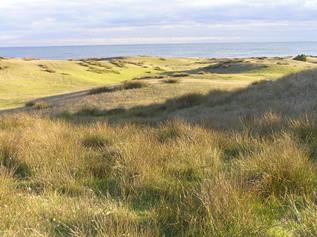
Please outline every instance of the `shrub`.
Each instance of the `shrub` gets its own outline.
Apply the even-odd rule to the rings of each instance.
[[[187,73],[176,73],[171,75],[173,77],[187,77],[190,75]]]
[[[138,80],[143,80],[158,79],[162,79],[165,77],[162,75],[148,75],[150,76],[137,77],[131,80],[135,80],[133,81]],[[152,72],[147,72],[150,73]]]
[[[169,84],[175,84],[180,82],[180,80],[174,78],[170,78],[165,80],[162,82]]]
[[[109,87],[105,86],[107,87],[101,87],[92,89],[87,93],[91,95],[92,95],[104,93],[112,92],[116,90],[115,87]]]
[[[30,101],[25,103],[25,107],[31,107],[35,105],[35,102],[34,101]]]
[[[44,101],[38,101],[38,103],[37,101],[33,107],[36,109],[46,109],[52,106],[48,103]]]
[[[298,56],[294,57],[294,60],[306,62],[307,60],[307,56],[304,54],[300,54],[302,55],[296,55]]]
[[[51,106],[48,102],[44,101],[30,101],[26,103],[25,106],[28,107],[32,107],[36,109],[46,109],[51,107]]]
[[[148,83],[143,82],[139,81],[128,81],[130,82],[125,82],[123,85],[123,89],[127,89],[125,90],[132,89],[137,89],[147,87],[149,86]]]
[[[102,87],[91,89],[88,93],[88,94],[93,95],[97,94],[113,92],[122,90],[137,89],[141,88],[148,87],[148,83],[137,81],[131,81],[127,82],[124,82],[123,84],[116,86],[110,86]]]

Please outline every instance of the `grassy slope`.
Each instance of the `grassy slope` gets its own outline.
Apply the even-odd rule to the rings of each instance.
[[[189,71],[194,67],[199,69],[180,79],[179,83],[171,84],[164,83],[164,79],[151,79],[149,87],[97,94],[56,104],[51,108],[29,114],[3,117],[0,121],[0,220],[0,233],[5,236],[219,236],[273,236],[317,236],[316,224],[317,208],[316,202],[317,172],[316,160],[317,134],[317,107],[314,95],[317,91],[316,72],[313,64],[274,59],[261,60],[261,64],[289,63],[287,70],[280,70],[286,65],[259,68],[241,72],[240,61],[231,66],[217,67],[219,78],[215,79],[214,69],[209,66],[220,62],[202,60],[194,66],[191,60],[180,61],[173,58],[169,65],[169,71]],[[168,61],[150,58],[150,64],[167,67]],[[263,79],[283,77],[277,80],[250,84],[258,76]],[[200,67],[208,68],[202,75]],[[299,73],[287,75],[294,70]],[[127,110],[112,110],[123,107]],[[305,69],[310,71],[298,72]]]
[[[103,85],[116,83],[138,77],[153,75],[160,75],[167,76],[179,72],[185,72],[195,79],[225,80],[225,79],[250,81],[268,78],[276,78],[289,73],[299,71],[310,66],[315,66],[292,61],[287,59],[283,60],[284,65],[279,65],[275,64],[280,60],[272,59],[261,60],[255,59],[244,60],[246,62],[234,63],[228,67],[228,63],[223,67],[213,68],[215,65],[223,63],[223,60],[193,59],[164,59],[149,57],[137,57],[120,60],[108,60],[100,61],[92,60],[84,62],[76,61],[56,61],[34,60],[12,59],[0,59],[0,108],[9,108],[23,105],[27,101],[35,98],[80,90]]]
[[[123,67],[119,67],[108,62],[100,62],[106,67],[110,68],[108,71],[103,68],[105,67],[93,66],[93,70],[88,71],[90,67],[79,65],[79,61],[56,61],[34,60],[29,61],[20,59],[4,59],[0,61],[0,98],[1,96],[0,107],[5,108],[18,106],[29,100],[39,97],[69,92],[76,91],[102,85],[117,83],[126,80],[130,80],[136,77],[144,75],[146,71],[154,72],[153,68],[143,68],[143,66],[139,66],[126,63],[125,62]],[[116,73],[112,72],[113,69]]]

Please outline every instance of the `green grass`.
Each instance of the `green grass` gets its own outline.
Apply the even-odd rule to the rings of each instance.
[[[109,84],[113,84],[132,79],[139,76],[145,75],[145,71],[153,71],[151,68],[147,69],[127,63],[124,68],[119,68],[114,65],[110,64],[118,73],[109,72],[97,73],[93,71],[88,71],[87,67],[79,65],[77,61],[48,61],[40,60],[27,61],[20,59],[5,59],[0,61],[0,65],[6,66],[5,69],[0,70],[0,98],[1,96],[0,107],[3,108],[15,107],[21,105],[27,101],[35,98],[69,92],[76,91]],[[48,73],[47,70],[53,70]],[[46,67],[43,69],[43,64]],[[107,61],[105,65],[109,64]]]
[[[170,75],[179,77],[183,75],[187,79],[221,80],[226,81],[231,80],[248,82],[261,79],[275,79],[279,77],[315,66],[313,63],[305,63],[296,61],[289,59],[252,59],[242,61],[232,60],[228,62],[225,68],[212,69],[219,61],[204,59],[195,59],[177,58],[165,59],[153,57],[132,57],[128,58],[113,60],[101,60],[94,59],[78,61],[63,61],[8,59],[2,59],[0,62],[0,108],[8,108],[20,106],[26,102],[35,98],[71,92],[106,85],[118,83],[136,78],[149,77],[162,77]]]

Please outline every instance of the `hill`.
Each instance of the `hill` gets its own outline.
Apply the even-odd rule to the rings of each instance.
[[[140,60],[138,64],[122,58],[98,59],[68,60],[51,60],[21,59],[6,59],[4,58],[0,60],[0,98],[0,108],[8,108],[20,106],[31,99],[87,89],[98,86],[109,84],[118,83],[126,80],[130,80],[136,77],[146,75],[156,71],[152,66]]]
[[[238,60],[239,62],[230,62],[230,60],[194,59],[185,59],[177,58],[166,59],[151,57],[130,57],[128,58],[117,58],[70,60],[51,60],[21,59],[0,59],[0,108],[10,108],[23,106],[26,102],[36,98],[66,93],[88,89],[95,87],[117,83],[127,80],[138,78],[178,76],[182,74],[189,75],[193,78],[227,79],[256,80],[260,78],[269,77],[276,78],[291,72],[302,70],[310,65],[288,60],[282,60],[285,65],[277,65],[277,60],[260,60],[250,59],[249,61]]]

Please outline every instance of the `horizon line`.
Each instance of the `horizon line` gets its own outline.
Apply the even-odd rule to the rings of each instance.
[[[76,44],[70,45],[72,44],[58,45],[29,45],[21,46],[23,45],[13,46],[0,46],[0,48],[38,48],[47,47],[45,48],[54,47],[92,47],[97,46],[95,47],[102,46],[129,46],[160,45],[178,45],[209,44],[271,44],[296,43],[317,43],[317,40],[306,40],[308,41],[302,40],[297,41],[291,40],[292,41],[287,41],[282,41],[239,41],[233,42],[228,41],[224,42],[184,42],[164,43],[165,42],[157,43],[134,43],[128,44],[124,43],[94,44]]]

